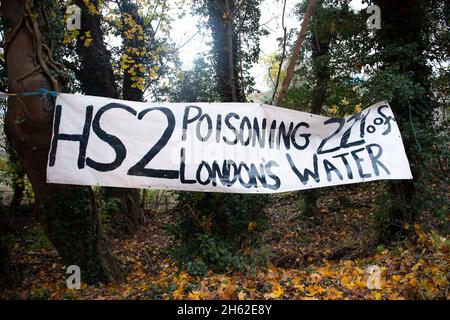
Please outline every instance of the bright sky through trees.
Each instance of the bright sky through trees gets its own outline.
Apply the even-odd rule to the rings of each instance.
[[[171,35],[177,46],[184,45],[179,51],[179,56],[183,64],[183,68],[192,68],[195,56],[207,53],[209,49],[210,35],[203,30],[199,32],[198,25],[201,21],[201,17],[193,15],[188,11],[185,16],[180,19],[176,19],[172,24],[172,28]],[[278,45],[277,38],[283,35],[281,23],[281,18],[283,6],[283,1],[279,0],[264,0],[262,6],[260,22],[270,31],[269,35],[261,37],[261,52],[260,56],[267,55],[279,50]],[[286,6],[285,23],[288,30],[294,29],[298,30],[300,23],[295,12],[296,1],[287,0]],[[265,64],[260,63],[253,66],[251,73],[256,82],[256,89],[265,92],[268,88],[265,80],[265,76],[267,72]],[[351,6],[355,11],[365,7],[360,0],[352,0]],[[173,9],[178,13],[179,9]]]

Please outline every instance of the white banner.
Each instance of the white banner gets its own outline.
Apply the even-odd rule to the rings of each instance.
[[[255,103],[144,103],[97,97],[66,94],[59,94],[56,102],[53,132],[47,171],[47,182],[54,183],[141,188],[149,188],[217,192],[254,193],[273,193],[385,179],[413,179],[399,130],[388,102],[380,102],[354,115],[343,118],[332,118]]]

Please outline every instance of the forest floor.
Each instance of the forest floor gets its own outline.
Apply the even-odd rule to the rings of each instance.
[[[171,240],[165,231],[165,227],[172,220],[170,210],[154,212],[149,218],[148,224],[131,237],[111,240],[113,251],[124,271],[124,280],[119,283],[92,285],[83,284],[81,290],[71,290],[66,287],[65,268],[56,252],[42,235],[38,225],[31,213],[24,214],[16,228],[23,230],[12,250],[13,259],[21,275],[20,283],[12,290],[0,292],[0,298],[5,299],[262,299],[450,299],[450,244],[449,235],[450,217],[447,212],[444,218],[438,219],[425,211],[414,226],[404,225],[406,229],[414,230],[416,236],[411,240],[396,243],[386,247],[375,244],[374,213],[375,194],[379,184],[371,184],[323,190],[319,202],[321,225],[298,218],[299,211],[295,193],[289,193],[272,196],[272,202],[268,211],[270,219],[270,228],[264,235],[264,240],[273,253],[270,266],[251,274],[237,273],[217,274],[210,272],[204,277],[192,276],[177,269],[177,262],[171,259],[168,248]],[[378,270],[380,274],[380,289],[369,289],[367,279],[375,277]],[[368,271],[374,272],[373,276],[368,275]]]

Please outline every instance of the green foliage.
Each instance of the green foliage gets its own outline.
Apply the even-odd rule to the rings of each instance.
[[[46,288],[34,288],[30,293],[29,299],[32,300],[47,300],[50,298],[51,294],[50,290]]]
[[[32,250],[41,249],[49,249],[51,248],[51,244],[40,227],[34,227],[30,229],[25,233],[24,238],[26,242],[30,243],[30,247]]]
[[[23,171],[21,166],[14,157],[14,159],[3,156],[4,157],[0,157],[0,188],[13,189],[13,191],[19,188],[23,190],[23,196],[29,199],[34,199],[34,193],[31,184],[29,180],[26,176],[23,176]]]
[[[99,252],[98,244],[101,236],[97,223],[96,218],[91,206],[92,195],[90,190],[86,188],[71,186],[70,193],[59,197],[54,197],[52,201],[46,204],[41,207],[41,213],[47,222],[49,233],[49,237],[52,242],[57,248],[63,260],[66,264],[74,264],[79,265],[83,273],[83,281],[89,283],[108,280],[107,272],[103,263],[100,259],[103,253]]]
[[[348,8],[348,1],[324,1],[317,5],[308,32],[294,80],[295,84],[287,93],[285,107],[303,110],[309,110],[317,80],[315,76],[321,65],[328,65],[331,79],[327,82],[324,103],[324,113],[331,116],[344,116],[355,113],[376,102],[386,100],[391,105],[401,132],[414,177],[413,181],[389,181],[380,192],[381,200],[376,215],[380,232],[380,239],[388,240],[404,234],[403,225],[413,223],[418,213],[425,210],[443,218],[449,204],[447,191],[449,171],[448,108],[448,60],[448,4],[434,0],[413,1],[406,11],[400,1],[382,0],[373,2],[381,6],[382,16],[382,29],[370,32],[364,24],[368,16],[364,10],[353,12]],[[314,55],[314,37],[323,48],[323,43],[330,45],[328,54],[318,57]],[[306,1],[299,8],[299,12],[305,12]]]
[[[361,105],[362,83],[359,73],[366,57],[367,37],[365,22],[366,16],[352,11],[349,6],[349,1],[338,1],[327,0],[318,2],[315,7],[313,16],[309,26],[306,39],[303,44],[301,53],[291,87],[288,91],[283,103],[283,107],[309,112],[318,83],[324,87],[323,113],[330,116],[344,116],[355,113],[355,109]],[[297,8],[297,13],[302,20],[308,2],[304,0]]]
[[[260,235],[268,223],[263,211],[267,196],[256,196],[229,194],[179,193],[178,215],[169,230],[174,237],[173,253],[183,267],[193,274],[203,274],[209,269],[220,271],[236,270],[247,271],[268,263],[268,253],[261,245]],[[266,32],[259,25],[260,13],[259,0],[243,2],[238,6],[236,1],[229,0],[230,15],[226,12],[225,1],[198,1],[192,6],[196,13],[208,17],[207,25],[211,31],[213,40],[211,65],[204,58],[197,58],[193,69],[179,74],[179,78],[171,94],[173,101],[217,101],[228,102],[233,101],[230,83],[230,68],[233,68],[237,101],[245,101],[245,95],[251,93],[254,82],[248,72],[252,64],[257,61],[259,53],[259,37]],[[233,24],[232,44],[233,48],[233,66],[229,62],[229,45],[227,35],[227,23]],[[213,73],[216,81],[210,81]]]
[[[220,101],[217,85],[214,81],[211,81],[211,74],[214,72],[211,63],[202,56],[198,56],[194,62],[194,67],[190,70],[184,71],[182,70],[178,72],[177,78],[173,83],[169,89],[170,91],[170,99],[177,102],[209,102]]]
[[[160,79],[165,78],[172,82],[173,78],[171,70],[177,68],[179,64],[175,44],[172,40],[169,33],[173,19],[169,14],[170,10],[177,4],[166,1],[140,1],[120,0],[117,7],[109,11],[109,14],[103,17],[109,27],[108,33],[122,38],[122,45],[110,48],[113,60],[112,62],[118,85],[122,91],[125,100],[143,101],[144,97],[144,92],[154,100],[162,100],[167,94],[167,87]]]
[[[213,64],[215,68],[214,76],[218,87],[220,100],[231,102],[230,67],[234,73],[237,101],[245,101],[245,97],[253,92],[255,82],[249,71],[253,64],[257,62],[260,50],[259,44],[259,40],[261,36],[268,34],[267,30],[259,23],[261,13],[260,6],[261,0],[252,0],[242,1],[229,0],[230,16],[228,16],[224,1],[220,0],[208,1],[210,0],[203,0],[193,2],[193,10],[196,14],[201,15],[207,18],[206,26],[211,30],[213,40],[211,53]],[[233,29],[232,37],[233,65],[229,65],[229,47],[227,35],[227,24],[230,19]]]
[[[266,195],[256,195],[193,193],[184,192],[179,194],[179,204],[177,208],[175,222],[167,229],[174,237],[173,253],[183,267],[193,274],[202,274],[208,270],[223,271],[235,270],[244,271],[252,271],[258,266],[267,265],[269,253],[262,245],[261,232],[267,228],[267,219],[263,211],[268,199]]]
[[[406,233],[402,225],[412,225],[421,211],[429,210],[438,215],[449,206],[446,190],[448,183],[448,119],[437,119],[436,116],[445,112],[448,95],[437,80],[434,84],[430,81],[433,75],[432,59],[442,60],[443,55],[438,53],[441,48],[431,46],[434,37],[431,25],[447,23],[442,21],[442,15],[430,16],[427,11],[436,9],[437,4],[434,0],[422,1],[413,1],[399,17],[396,13],[403,5],[398,1],[379,0],[374,3],[380,6],[382,11],[386,12],[383,17],[383,26],[370,41],[377,49],[367,62],[371,64],[368,81],[364,83],[366,89],[363,98],[366,101],[388,100],[391,106],[400,129],[414,179],[413,181],[394,181],[387,183],[387,187],[382,195],[384,199],[378,210],[380,240],[388,241]]]
[[[107,234],[112,234],[116,228],[113,227],[111,213],[121,210],[121,203],[120,199],[112,197],[106,197],[103,195],[99,195],[95,198],[98,200],[98,210],[100,221],[103,231]],[[101,194],[104,189],[102,187],[99,193]]]

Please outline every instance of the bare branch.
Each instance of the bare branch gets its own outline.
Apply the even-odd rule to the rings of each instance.
[[[176,48],[175,51],[175,52],[179,50],[192,40],[196,35],[200,33],[200,30],[199,30],[190,37],[183,43]]]
[[[271,99],[270,104],[272,104],[275,98],[278,88],[282,67],[285,57],[286,46],[287,38],[287,29],[285,26],[285,18],[286,0],[284,0],[283,10],[282,15],[282,26],[284,34],[283,35],[282,53],[281,56],[275,85],[273,94]]]
[[[294,74],[294,69],[297,61],[299,57],[302,44],[306,36],[306,34],[308,23],[313,13],[314,7],[317,0],[309,0],[307,9],[303,20],[301,26],[300,32],[296,42],[292,56],[287,69],[286,75],[284,79],[279,93],[276,100],[276,105],[280,106],[283,101],[291,82]]]

